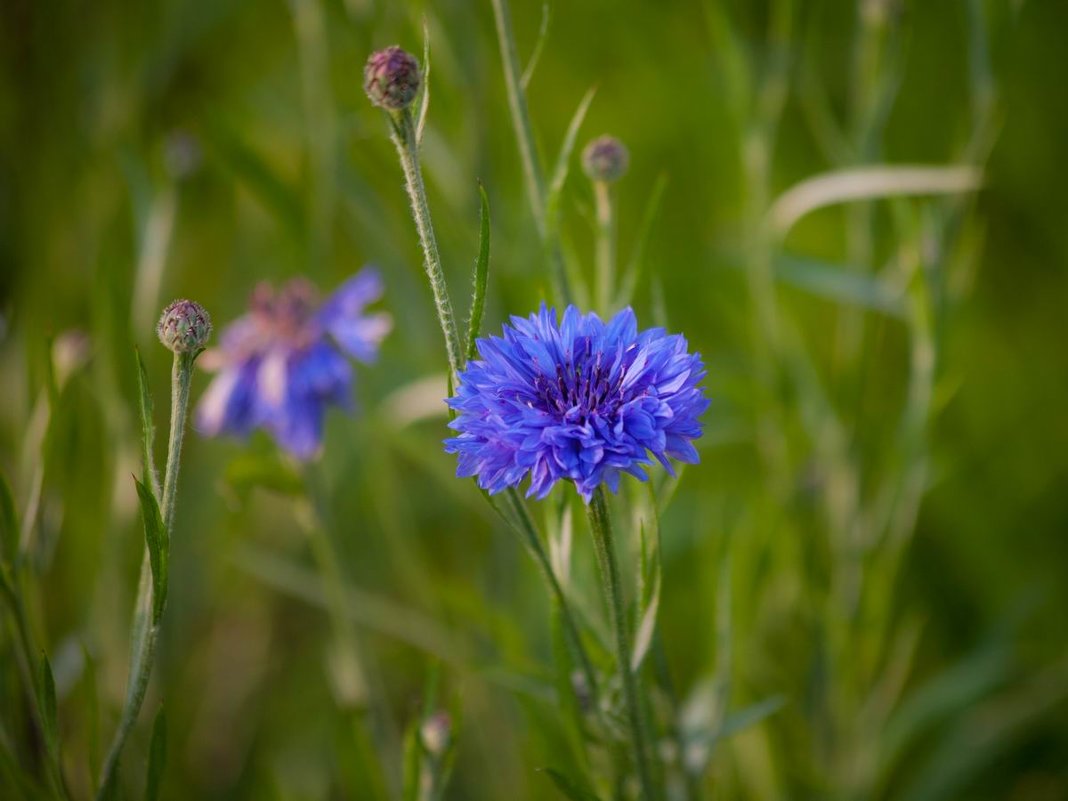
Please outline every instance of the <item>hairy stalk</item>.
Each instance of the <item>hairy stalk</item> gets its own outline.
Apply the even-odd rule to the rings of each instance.
[[[603,488],[599,486],[587,508],[602,585],[602,589],[614,632],[618,669],[621,677],[633,755],[641,787],[641,798],[645,801],[653,801],[655,797],[647,750],[648,739],[641,709],[636,678],[630,666],[631,652],[630,636],[623,598],[619,569],[615,554],[612,526]]]
[[[159,621],[153,621],[153,601],[155,589],[152,582],[147,545],[140,572],[138,595],[132,627],[133,637],[127,693],[120,721],[102,769],[97,797],[98,801],[104,797],[117,777],[116,772],[123,747],[137,720],[149,683],[159,631]],[[195,354],[175,352],[172,369],[172,391],[169,439],[160,510],[167,540],[172,534],[178,476]]]
[[[615,293],[616,249],[616,236],[614,206],[611,187],[606,181],[594,181],[593,186],[595,195],[597,228],[596,251],[597,280],[596,285],[596,309],[607,316],[612,311],[610,307]]]
[[[463,365],[463,350],[450,299],[438,250],[425,190],[419,158],[415,127],[410,111],[406,108],[390,114],[391,135],[400,159],[411,204],[413,216],[424,253],[424,264],[433,294],[439,322],[445,338],[449,364],[454,382],[458,377]]]
[[[557,226],[548,224],[547,215],[547,184],[536,146],[513,35],[508,0],[492,0],[498,40],[501,55],[510,112],[520,153],[531,210],[548,259],[553,290],[558,302],[564,305],[571,300],[571,293]]]

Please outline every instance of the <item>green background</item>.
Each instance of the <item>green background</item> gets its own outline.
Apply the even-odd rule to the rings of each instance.
[[[1055,2],[797,2],[787,39],[769,44],[765,3],[615,2],[557,3],[528,99],[545,162],[551,164],[574,109],[591,84],[599,88],[578,142],[609,131],[629,145],[632,167],[618,188],[622,257],[631,255],[647,199],[660,175],[667,178],[634,305],[644,325],[663,319],[705,357],[711,398],[699,466],[688,469],[664,518],[661,632],[675,683],[684,698],[711,678],[729,677],[731,710],[781,694],[784,708],[716,749],[707,783],[723,798],[891,798],[1054,799],[1068,797],[1068,362],[1064,144],[1068,139],[1068,6]],[[401,727],[416,719],[431,657],[405,637],[441,651],[443,697],[461,710],[451,799],[557,798],[538,768],[567,762],[552,684],[549,602],[525,553],[440,448],[445,416],[401,423],[394,393],[443,370],[444,354],[386,121],[363,95],[360,72],[370,50],[394,43],[421,54],[424,14],[431,37],[430,107],[423,156],[432,210],[453,299],[463,318],[477,244],[478,179],[487,187],[493,223],[487,331],[547,297],[545,262],[527,201],[506,99],[490,3],[296,0],[139,3],[9,0],[0,14],[0,465],[23,509],[38,461],[44,473],[32,618],[56,671],[67,768],[80,798],[113,728],[125,681],[128,623],[141,547],[131,473],[138,471],[133,346],[141,347],[156,395],[157,429],[165,423],[168,355],[154,340],[156,310],[179,295],[201,301],[220,325],[240,314],[255,283],[305,275],[327,290],[368,262],[382,270],[395,326],[376,365],[358,369],[359,413],[329,417],[322,470],[347,579],[362,592],[356,629],[377,704]],[[172,554],[171,591],[149,710],[166,703],[170,747],[164,798],[377,798],[360,769],[363,707],[343,704],[327,664],[332,632],[321,606],[300,596],[321,591],[288,498],[250,485],[278,461],[268,440],[187,440]],[[807,216],[775,251],[776,262],[833,265],[836,276],[878,277],[903,243],[898,217],[923,221],[958,212],[943,264],[925,264],[943,290],[936,305],[937,373],[929,421],[922,429],[926,492],[896,566],[871,597],[889,632],[915,632],[896,701],[858,665],[894,661],[882,632],[825,649],[835,630],[868,631],[834,607],[835,539],[822,507],[830,470],[843,468],[859,488],[861,510],[878,510],[879,487],[903,470],[899,420],[907,395],[910,331],[902,321],[863,306],[847,278],[813,292],[781,283],[776,298],[848,438],[844,463],[823,464],[824,430],[806,418],[809,388],[775,368],[771,387],[754,378],[762,334],[746,280],[753,191],[731,98],[754,103],[760,74],[785,63],[786,95],[767,182],[772,198],[803,178],[854,163],[959,163],[985,108],[992,136],[982,191],[961,210],[944,198],[870,206],[868,263],[851,259],[851,212],[838,205]],[[42,440],[31,418],[45,391],[50,339],[73,329],[88,334],[92,358],[63,384]],[[564,191],[564,233],[579,270],[592,273],[591,189],[576,165]],[[857,65],[862,9],[889,8],[870,83],[892,93],[865,130],[866,74]],[[171,212],[160,291],[137,299],[133,286]],[[815,97],[858,149],[836,164],[816,124]],[[515,2],[514,25],[522,61],[538,38],[541,4]],[[145,714],[126,757],[129,787],[139,788],[151,714]],[[788,455],[776,469],[760,456],[765,421],[782,430]],[[903,743],[872,779],[865,762],[896,736]],[[4,698],[19,697],[5,628]],[[853,359],[840,357],[844,333],[859,326],[864,343]],[[589,541],[576,525],[577,571],[589,573]],[[981,16],[988,74],[976,67],[976,13]],[[386,782],[399,774],[398,753],[378,752]],[[901,720],[872,712],[885,699],[897,710],[917,694]],[[444,390],[431,384],[415,394],[431,407]],[[194,155],[186,170],[174,154],[185,146]]]

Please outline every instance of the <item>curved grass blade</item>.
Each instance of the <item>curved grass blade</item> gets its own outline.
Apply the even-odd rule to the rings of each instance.
[[[169,540],[155,496],[144,483],[135,479],[136,486],[141,508],[153,584],[152,603],[152,616],[153,626],[159,623],[166,601],[169,566]]]
[[[166,729],[166,720],[163,708],[161,705],[154,720],[150,746],[149,757],[144,797],[145,801],[154,801],[158,798],[166,761],[167,742]]]
[[[475,266],[474,287],[468,328],[466,360],[474,359],[477,355],[477,342],[483,317],[488,278],[488,269],[490,246],[490,223],[488,199],[484,186],[479,182],[480,204],[480,218],[479,251]]]
[[[897,290],[884,280],[865,272],[812,259],[782,256],[775,261],[775,278],[781,282],[835,302],[880,312],[895,318],[903,318],[906,312],[904,292]]]
[[[421,144],[424,128],[428,113],[430,94],[429,76],[430,72],[430,37],[427,19],[424,14],[423,21],[423,33],[424,37],[421,82],[422,89],[416,127],[416,145]]]
[[[525,69],[520,80],[520,84],[523,90],[527,90],[535,69],[538,63],[547,39],[552,16],[552,5],[548,2],[544,2],[542,6],[542,16],[538,36]]]
[[[551,768],[543,768],[539,770],[548,776],[556,787],[565,797],[571,801],[601,801],[593,792],[580,786],[566,775],[555,769]]]
[[[38,707],[40,711],[42,729],[42,733],[47,751],[54,758],[58,751],[58,736],[56,695],[53,675],[47,655],[42,651],[38,668]]]
[[[147,373],[144,363],[139,350],[135,348],[135,354],[137,366],[139,401],[138,406],[142,432],[142,464],[144,480],[158,498],[159,492],[159,482],[154,461],[153,451],[154,447],[153,401],[150,394]]]
[[[553,171],[546,199],[546,216],[547,228],[553,229],[557,218],[562,190],[568,176],[571,156],[574,149],[578,133],[596,93],[598,87],[594,86],[589,89],[580,102],[568,125]]]

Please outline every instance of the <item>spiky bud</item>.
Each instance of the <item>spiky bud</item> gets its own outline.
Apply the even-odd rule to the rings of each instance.
[[[629,165],[629,152],[623,143],[613,136],[605,135],[592,140],[584,149],[582,159],[584,170],[592,181],[614,182],[625,174]]]
[[[181,299],[175,301],[165,308],[157,326],[157,333],[162,344],[175,353],[197,353],[205,347],[213,330],[210,317],[205,309],[195,302]]]
[[[410,105],[419,90],[421,78],[418,61],[410,54],[398,46],[392,46],[375,52],[369,57],[364,70],[364,89],[372,103],[387,110],[400,110]]]

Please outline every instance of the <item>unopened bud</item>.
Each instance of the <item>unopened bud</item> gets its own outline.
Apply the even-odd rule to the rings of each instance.
[[[213,330],[210,317],[205,309],[195,302],[183,299],[174,301],[164,310],[157,327],[157,333],[162,344],[175,353],[197,353],[205,347]]]
[[[623,143],[617,138],[606,135],[592,140],[585,148],[582,156],[583,168],[592,181],[613,182],[622,177],[626,172],[629,165],[629,152]]]
[[[364,70],[364,88],[372,103],[388,110],[399,110],[409,106],[418,92],[421,79],[418,62],[413,56],[398,46],[392,46],[375,52],[369,57]]]
[[[436,757],[440,757],[444,755],[449,746],[451,734],[451,719],[447,712],[439,711],[424,720],[420,729],[420,735],[424,746],[427,752]]]

